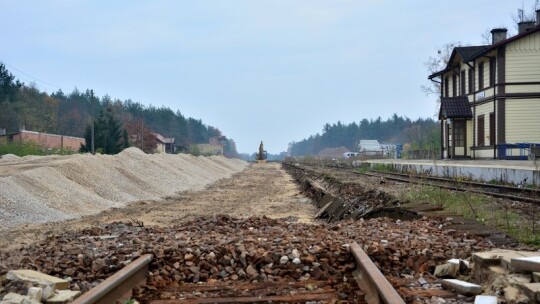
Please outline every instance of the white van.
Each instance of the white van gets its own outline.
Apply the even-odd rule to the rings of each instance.
[[[347,152],[342,155],[346,158],[348,158],[357,156],[360,154],[357,152]]]

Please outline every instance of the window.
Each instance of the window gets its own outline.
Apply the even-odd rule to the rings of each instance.
[[[477,117],[477,123],[478,141],[478,146],[484,146],[485,144],[485,134],[484,129],[485,131],[484,119],[484,115],[481,115]]]
[[[484,88],[484,63],[482,62],[480,62],[478,66],[478,87],[480,90]]]
[[[454,145],[457,147],[464,147],[465,145],[465,120],[454,120],[453,125],[454,123]]]
[[[452,77],[452,97],[456,97],[457,95],[457,82],[456,78],[457,78],[455,74]]]
[[[490,139],[489,137],[490,146],[494,146],[495,144],[495,136],[496,138],[495,131],[495,113],[493,112],[492,111],[489,115],[489,133]]]
[[[496,62],[494,58],[491,58],[489,62],[489,72],[490,86],[494,86],[495,85],[496,77]]]
[[[448,84],[449,80],[447,75],[445,78],[444,76],[444,95],[445,97],[449,97],[449,82]]]
[[[474,70],[470,69],[468,71],[468,78],[469,76],[468,83],[469,87],[468,90],[469,94],[472,94],[474,91]]]
[[[461,95],[465,95],[466,94],[465,87],[466,81],[465,70],[463,70],[461,71],[460,80],[460,89]]]

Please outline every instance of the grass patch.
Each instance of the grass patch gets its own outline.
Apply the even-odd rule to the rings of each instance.
[[[39,156],[55,154],[73,154],[77,152],[69,149],[65,149],[63,150],[55,148],[56,149],[48,149],[32,141],[14,141],[12,142],[0,141],[0,156],[7,154],[13,154],[21,157],[29,155],[35,155]]]
[[[357,172],[360,173],[365,173],[369,171],[370,171],[370,164],[368,163],[361,163],[360,167],[357,168]]]
[[[372,170],[376,171],[387,172],[395,172],[395,171],[392,164],[387,164],[375,163],[377,164],[373,164],[373,166]]]
[[[0,143],[0,155],[9,154],[13,154],[21,157],[28,155],[47,155],[46,151],[36,143],[28,141],[16,141],[12,142],[4,142]]]
[[[415,203],[427,203],[441,205],[447,210],[467,218],[476,220],[490,226],[496,227],[512,236],[521,242],[534,246],[540,247],[540,226],[536,221],[536,216],[530,214],[526,216],[505,208],[494,199],[486,196],[472,193],[451,191],[437,187],[427,186],[420,186],[408,191],[402,195],[401,199]]]

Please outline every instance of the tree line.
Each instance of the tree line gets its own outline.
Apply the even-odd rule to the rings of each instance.
[[[155,138],[152,133],[156,132],[166,137],[175,137],[176,145],[187,150],[192,144],[207,143],[211,137],[220,137],[221,141],[225,145],[224,152],[227,156],[237,156],[236,147],[233,140],[225,137],[219,129],[205,124],[199,119],[184,116],[179,110],[174,111],[168,107],[146,106],[130,99],[126,100],[113,99],[108,95],[101,97],[96,96],[93,90],[80,91],[76,87],[71,93],[65,93],[61,90],[49,94],[40,90],[33,84],[28,85],[21,82],[0,63],[0,128],[5,128],[8,133],[13,133],[23,127],[28,130],[64,135],[83,137],[88,131],[90,125],[101,122],[103,127],[109,125],[116,129],[108,131],[118,134],[120,138],[116,145],[121,141],[129,141],[130,145],[145,147],[145,152],[151,152],[151,148],[155,146]],[[111,118],[118,121],[119,125],[115,125]],[[129,143],[124,142],[125,147]]]
[[[410,144],[412,149],[431,149],[438,148],[440,144],[440,134],[439,123],[430,118],[425,119],[421,118],[414,120],[394,114],[393,116],[384,121],[380,116],[376,119],[362,119],[361,121],[344,124],[339,121],[333,124],[325,123],[321,134],[318,133],[302,140],[293,142],[289,144],[289,152],[291,156],[315,155],[323,149],[343,146],[352,151],[358,151],[357,145],[360,139],[374,139],[384,143],[397,144]]]

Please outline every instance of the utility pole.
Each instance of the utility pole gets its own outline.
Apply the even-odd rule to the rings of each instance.
[[[91,140],[91,144],[92,154],[95,155],[95,112],[94,93],[92,89],[90,92],[90,96],[92,104],[92,121]]]
[[[141,118],[141,150],[144,151],[144,122]]]
[[[91,146],[92,154],[95,155],[95,136],[94,132],[95,124],[95,120],[96,119],[92,118],[92,122],[91,139]]]

